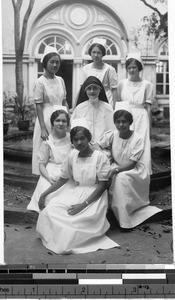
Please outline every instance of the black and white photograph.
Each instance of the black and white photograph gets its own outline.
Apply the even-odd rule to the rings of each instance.
[[[170,0],[24,0],[6,0],[1,2],[2,36],[2,101],[3,123],[3,210],[4,214],[3,229],[4,263],[8,265],[55,264],[63,265],[92,264],[148,265],[173,264],[173,260],[172,165],[172,130],[170,64],[170,40],[168,16]]]

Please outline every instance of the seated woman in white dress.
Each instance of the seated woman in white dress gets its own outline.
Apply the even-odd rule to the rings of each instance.
[[[150,175],[149,169],[142,159],[142,156],[144,148],[144,142],[143,137],[130,130],[130,126],[133,122],[133,118],[130,110],[125,107],[114,112],[114,122],[117,130],[106,132],[99,142],[99,144],[102,149],[111,148],[113,162],[111,165],[112,175],[112,182],[109,191],[109,198],[111,207],[121,228],[128,229],[133,228],[162,210],[150,205],[149,197]]]
[[[55,183],[42,194],[39,201],[39,206],[42,211],[40,212],[37,223],[36,230],[39,234],[43,244],[47,248],[58,254],[79,253],[93,252],[99,249],[106,249],[120,246],[105,235],[110,226],[106,216],[108,201],[106,186],[109,176],[110,166],[106,155],[97,150],[92,150],[89,144],[91,138],[91,134],[87,127],[85,120],[76,120],[72,125],[73,127],[70,133],[71,140],[75,148],[71,151],[66,160],[63,164],[61,170],[61,175],[57,182]],[[73,178],[77,185],[68,191],[65,190],[57,195],[61,187],[66,183],[69,178]],[[53,195],[52,200],[46,206],[47,195]]]
[[[108,102],[105,91],[103,85],[99,79],[93,76],[89,76],[85,81],[82,86],[80,90],[78,103],[80,104],[75,108],[72,116],[72,120],[79,118],[85,118],[88,124],[90,131],[92,135],[92,142],[97,142],[106,131],[110,130],[114,130],[115,128],[113,121],[113,110],[111,106]]]
[[[65,106],[59,106],[60,109],[53,112],[50,119],[52,128],[52,132],[49,136],[47,141],[43,141],[38,152],[39,169],[41,174],[39,179],[35,190],[33,194],[30,202],[27,207],[28,210],[32,210],[38,212],[39,212],[38,202],[40,197],[42,193],[56,181],[60,177],[61,169],[61,165],[64,160],[67,156],[71,149],[70,135],[67,131],[70,123],[69,114],[68,116],[67,110]],[[66,186],[67,190],[69,188],[70,182]],[[49,196],[46,200],[49,201]]]

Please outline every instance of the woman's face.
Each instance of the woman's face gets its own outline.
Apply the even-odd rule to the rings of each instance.
[[[89,145],[89,142],[86,136],[82,130],[79,130],[75,135],[73,139],[73,143],[75,148],[79,151],[83,153],[84,152],[88,149]]]
[[[49,74],[53,75],[58,72],[60,65],[60,60],[58,55],[54,55],[50,60],[48,60],[46,69]]]
[[[68,122],[67,124],[67,119],[65,114],[61,114],[54,120],[53,125],[53,129],[57,132],[63,132],[67,130]]]
[[[139,75],[139,71],[138,67],[135,62],[131,62],[127,69],[128,74],[132,77],[138,76]]]
[[[115,124],[116,127],[119,132],[120,135],[126,134],[129,130],[130,126],[130,122],[123,116],[119,117],[121,118],[116,119]]]
[[[101,61],[103,56],[101,50],[96,46],[92,49],[91,53],[91,57],[94,62],[96,62]]]
[[[92,85],[90,86],[86,89],[86,93],[88,97],[88,99],[92,101],[93,103],[93,100],[97,99],[99,95],[100,91],[100,87],[99,89],[96,85]]]

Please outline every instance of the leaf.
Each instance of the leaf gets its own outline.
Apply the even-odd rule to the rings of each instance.
[[[31,226],[27,226],[26,228],[25,226],[25,231],[27,229],[31,229],[32,227]]]
[[[100,263],[102,264],[106,263],[106,260],[104,260]]]

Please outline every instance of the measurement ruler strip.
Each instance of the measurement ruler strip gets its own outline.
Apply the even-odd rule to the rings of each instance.
[[[36,298],[39,296],[53,296],[51,295],[65,296],[69,295],[74,296],[96,296],[98,295],[107,297],[108,296],[116,296],[114,295],[127,296],[139,295],[141,296],[148,295],[155,296],[153,295],[170,296],[175,296],[175,285],[173,284],[166,285],[156,284],[152,284],[146,285],[142,284],[138,285],[138,284],[132,285],[134,284],[118,285],[101,285],[103,286],[95,285],[56,285],[48,284],[46,285],[26,285],[28,286],[22,285],[0,285],[0,297],[8,298],[8,296],[16,296],[20,295],[25,296],[36,296]]]

